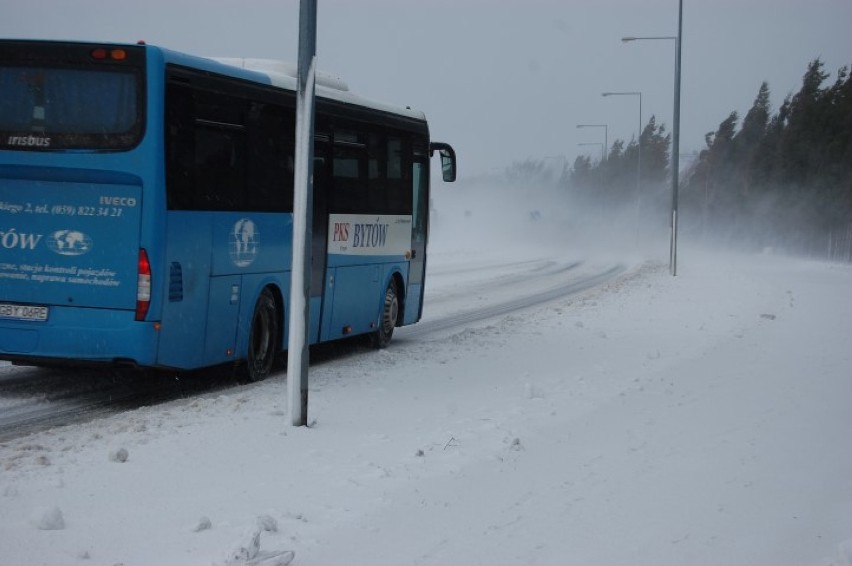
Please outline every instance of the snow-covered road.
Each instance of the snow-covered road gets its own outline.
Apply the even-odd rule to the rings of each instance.
[[[0,442],[58,426],[89,421],[119,412],[205,393],[224,390],[237,385],[226,371],[212,370],[190,375],[153,374],[64,368],[54,369],[0,366]],[[574,259],[550,258],[513,260],[480,257],[459,262],[448,259],[428,272],[425,317],[420,324],[398,330],[398,340],[417,339],[525,309],[584,291],[615,277],[626,269],[622,265],[588,264]]]
[[[380,352],[359,351],[311,367],[310,429],[288,426],[285,376],[133,410],[0,443],[0,546],[3,564],[172,565],[224,566],[236,554],[295,551],[294,566],[633,564],[849,566],[852,559],[852,459],[848,438],[852,425],[851,268],[771,256],[703,255],[687,248],[676,279],[661,265],[647,263],[596,289],[431,336],[401,338]],[[447,268],[446,298],[454,288],[463,304],[476,303],[475,281],[458,284],[461,256],[434,254],[435,293],[441,286],[441,270]],[[460,306],[439,307],[435,298],[435,316],[451,313]],[[488,258],[468,257],[471,266]]]

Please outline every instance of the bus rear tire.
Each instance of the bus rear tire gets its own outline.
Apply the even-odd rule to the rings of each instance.
[[[247,382],[253,382],[263,380],[269,376],[276,362],[279,352],[281,331],[276,300],[269,289],[264,289],[258,298],[251,322],[246,361],[240,376]]]
[[[394,330],[398,323],[400,310],[399,305],[399,299],[396,286],[396,282],[392,279],[388,285],[384,297],[382,312],[380,319],[379,329],[371,337],[371,341],[374,348],[381,349],[388,346],[392,338]]]

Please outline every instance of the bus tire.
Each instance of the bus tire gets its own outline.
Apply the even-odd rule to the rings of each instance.
[[[399,299],[395,280],[391,279],[385,292],[379,324],[379,328],[372,336],[372,344],[375,348],[379,349],[387,347],[392,338],[394,330],[398,323],[400,311]]]
[[[279,322],[278,309],[275,298],[269,289],[264,289],[258,299],[252,317],[246,359],[243,374],[245,381],[251,382],[263,380],[269,376],[276,362],[279,353],[281,330]]]

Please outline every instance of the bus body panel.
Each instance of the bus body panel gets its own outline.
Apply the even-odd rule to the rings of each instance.
[[[0,201],[7,213],[0,216],[0,275],[4,288],[2,300],[46,305],[68,305],[135,310],[140,213],[142,206],[141,186],[50,181],[0,178]]]
[[[365,333],[373,330],[377,319],[377,312],[378,302],[364,298],[379,297],[380,275],[380,266],[376,265],[355,266],[334,268],[334,282],[333,299],[330,305],[331,315],[330,325],[327,335],[328,339],[335,339],[350,335]]]
[[[327,269],[331,275],[327,279],[326,295],[325,300],[329,314],[324,322],[327,326],[323,329],[322,338],[332,340],[351,335],[375,332],[379,327],[381,313],[384,305],[384,296],[392,273],[399,273],[404,285],[396,290],[402,299],[406,294],[406,283],[409,271],[412,237],[412,216],[387,214],[331,214],[328,223],[328,244]]]
[[[406,294],[405,285],[409,263],[402,258],[394,262],[387,262],[387,258],[371,258],[377,263],[369,263],[363,260],[361,265],[351,265],[347,262],[336,267],[331,255],[327,279],[327,286],[325,299],[326,313],[321,340],[334,340],[348,336],[374,332],[378,330],[386,289],[395,273],[403,280],[403,287],[396,290],[401,297]]]
[[[242,277],[238,275],[210,277],[209,296],[204,336],[204,348],[202,362],[198,365],[212,365],[233,360],[237,341],[237,334],[239,326],[237,322],[241,315],[240,292],[242,285]]]
[[[290,271],[292,262],[292,228],[293,220],[291,214],[250,212],[207,213],[196,212],[192,214],[210,215],[212,240],[209,245],[212,251],[211,276],[240,273],[261,273]]]
[[[159,295],[163,297],[160,315],[162,337],[157,358],[160,365],[181,368],[198,367],[203,363],[205,348],[205,330],[211,281],[211,214],[171,212],[166,215],[167,221],[165,262],[160,266],[160,273],[154,273],[155,281],[159,282]]]
[[[168,276],[163,279],[165,301],[162,312],[162,342],[158,359],[161,365],[173,367],[197,367],[230,361],[242,354],[247,334],[256,301],[266,283],[280,290],[282,303],[289,299],[289,286],[282,282],[288,278],[291,261],[292,215],[238,212],[173,212],[168,213],[167,247],[166,260]]]
[[[423,284],[417,284],[413,283],[409,280],[407,287],[405,309],[402,324],[407,325],[413,324],[419,321],[422,315],[424,288]]]
[[[154,355],[159,339],[159,335],[152,324],[140,323],[134,320],[134,313],[129,311],[68,307],[56,307],[51,309],[49,321],[43,322],[13,321],[0,321],[0,353],[6,354],[4,358],[24,362],[45,363],[51,360],[72,360],[105,363],[123,362],[148,366],[156,365],[157,361]]]
[[[214,328],[224,323],[232,328],[230,349],[239,357],[247,352],[248,337],[256,303],[264,288],[268,286],[277,292],[279,307],[284,310],[289,298],[289,276],[292,265],[292,215],[284,213],[232,212],[217,213],[212,225],[212,263],[211,280],[217,282],[216,290],[211,286],[208,316],[208,335],[216,334],[220,338],[211,346],[208,339],[208,348],[213,347],[209,354],[219,361],[225,361],[225,334],[222,329]],[[281,332],[281,348],[286,349],[285,333]],[[233,310],[235,303],[239,303],[239,309]]]
[[[143,188],[138,177],[116,171],[59,167],[63,159],[45,160],[43,154],[22,156],[17,160],[31,165],[0,168],[0,201],[4,210],[0,217],[0,277],[2,284],[0,303],[45,307],[46,320],[18,321],[0,319],[0,351],[20,360],[74,359],[92,361],[129,361],[142,364],[154,364],[157,338],[151,326],[134,321]],[[76,157],[77,164],[88,156],[84,154]]]

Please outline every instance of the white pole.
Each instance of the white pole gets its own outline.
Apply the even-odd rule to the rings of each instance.
[[[637,152],[637,176],[636,199],[636,245],[638,245],[641,237],[641,219],[641,188],[642,140],[643,129],[642,114],[642,93],[638,92],[639,102],[639,122]]]
[[[672,196],[671,219],[670,262],[670,271],[672,276],[677,276],[677,238],[678,234],[677,215],[678,211],[679,171],[680,119],[681,75],[682,18],[682,0],[679,0],[678,17],[678,33],[676,39],[674,101],[674,111],[672,139],[672,156],[671,160],[672,174]]]
[[[292,426],[308,426],[308,383],[309,347],[308,332],[310,321],[309,303],[311,262],[310,245],[312,234],[312,207],[315,69],[316,55],[316,0],[300,0],[300,24],[297,93],[293,223],[293,247],[289,318],[288,363],[287,372],[289,406]]]

